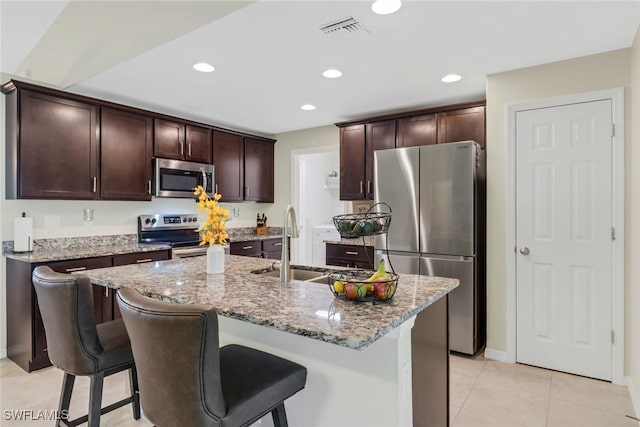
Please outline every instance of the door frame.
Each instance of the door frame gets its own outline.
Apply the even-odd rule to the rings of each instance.
[[[612,383],[617,384],[624,384],[624,349],[625,345],[624,334],[624,237],[624,146],[625,142],[624,125],[624,88],[615,88],[556,97],[507,105],[508,130],[507,151],[507,184],[506,213],[507,227],[505,253],[506,267],[506,326],[507,330],[506,353],[506,362],[516,363],[516,254],[516,149],[516,114],[523,111],[603,100],[612,100],[612,121],[615,129],[612,145],[612,218],[615,235],[612,252],[612,328],[614,336],[612,347]]]

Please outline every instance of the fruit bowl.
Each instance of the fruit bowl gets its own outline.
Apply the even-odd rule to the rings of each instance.
[[[390,223],[391,217],[391,213],[384,213],[370,212],[372,213],[350,214],[338,215],[333,217],[333,221],[336,228],[343,238],[354,238],[363,237],[386,233]]]
[[[394,295],[397,288],[399,275],[392,273],[387,273],[383,276],[372,279],[372,273],[364,270],[346,270],[329,273],[328,278],[329,286],[335,297],[355,301],[383,301],[391,299]]]

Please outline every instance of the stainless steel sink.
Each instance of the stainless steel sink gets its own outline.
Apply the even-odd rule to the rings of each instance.
[[[304,269],[296,268],[296,266],[291,266],[290,270],[291,274],[290,279],[293,280],[307,281],[321,283],[327,283],[327,272],[323,271],[316,271]],[[258,274],[263,276],[274,277],[280,277],[280,264],[275,264],[267,271],[260,270],[252,271],[253,274]]]

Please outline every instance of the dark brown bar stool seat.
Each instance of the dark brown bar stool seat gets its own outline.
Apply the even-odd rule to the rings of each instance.
[[[137,376],[129,339],[122,319],[95,325],[92,286],[86,276],[57,273],[47,266],[40,266],[35,269],[32,277],[45,330],[48,348],[48,354],[52,364],[65,372],[58,410],[59,419],[56,425],[74,426],[88,422],[89,427],[100,426],[100,415],[132,403],[134,419],[140,419],[140,409]],[[128,369],[130,372],[131,396],[101,409],[103,383],[104,377]],[[68,420],[68,411],[76,375],[90,376],[89,414],[73,420]]]
[[[146,417],[159,427],[186,426],[247,426],[271,412],[275,426],[288,426],[283,401],[305,387],[307,369],[298,364],[264,352],[238,345],[219,346],[217,315],[211,306],[176,304],[154,300],[143,296],[132,290],[123,288],[118,291],[117,300],[131,340],[133,352],[140,376],[141,403]]]

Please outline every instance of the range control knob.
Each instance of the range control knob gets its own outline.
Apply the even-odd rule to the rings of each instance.
[[[183,222],[187,222],[188,218],[184,217],[182,219]]]
[[[151,221],[152,224],[155,224],[157,221],[156,217],[155,219],[154,217]]]
[[[146,223],[144,224],[148,224],[147,225],[151,223],[151,219],[150,218],[146,218],[144,222]]]

